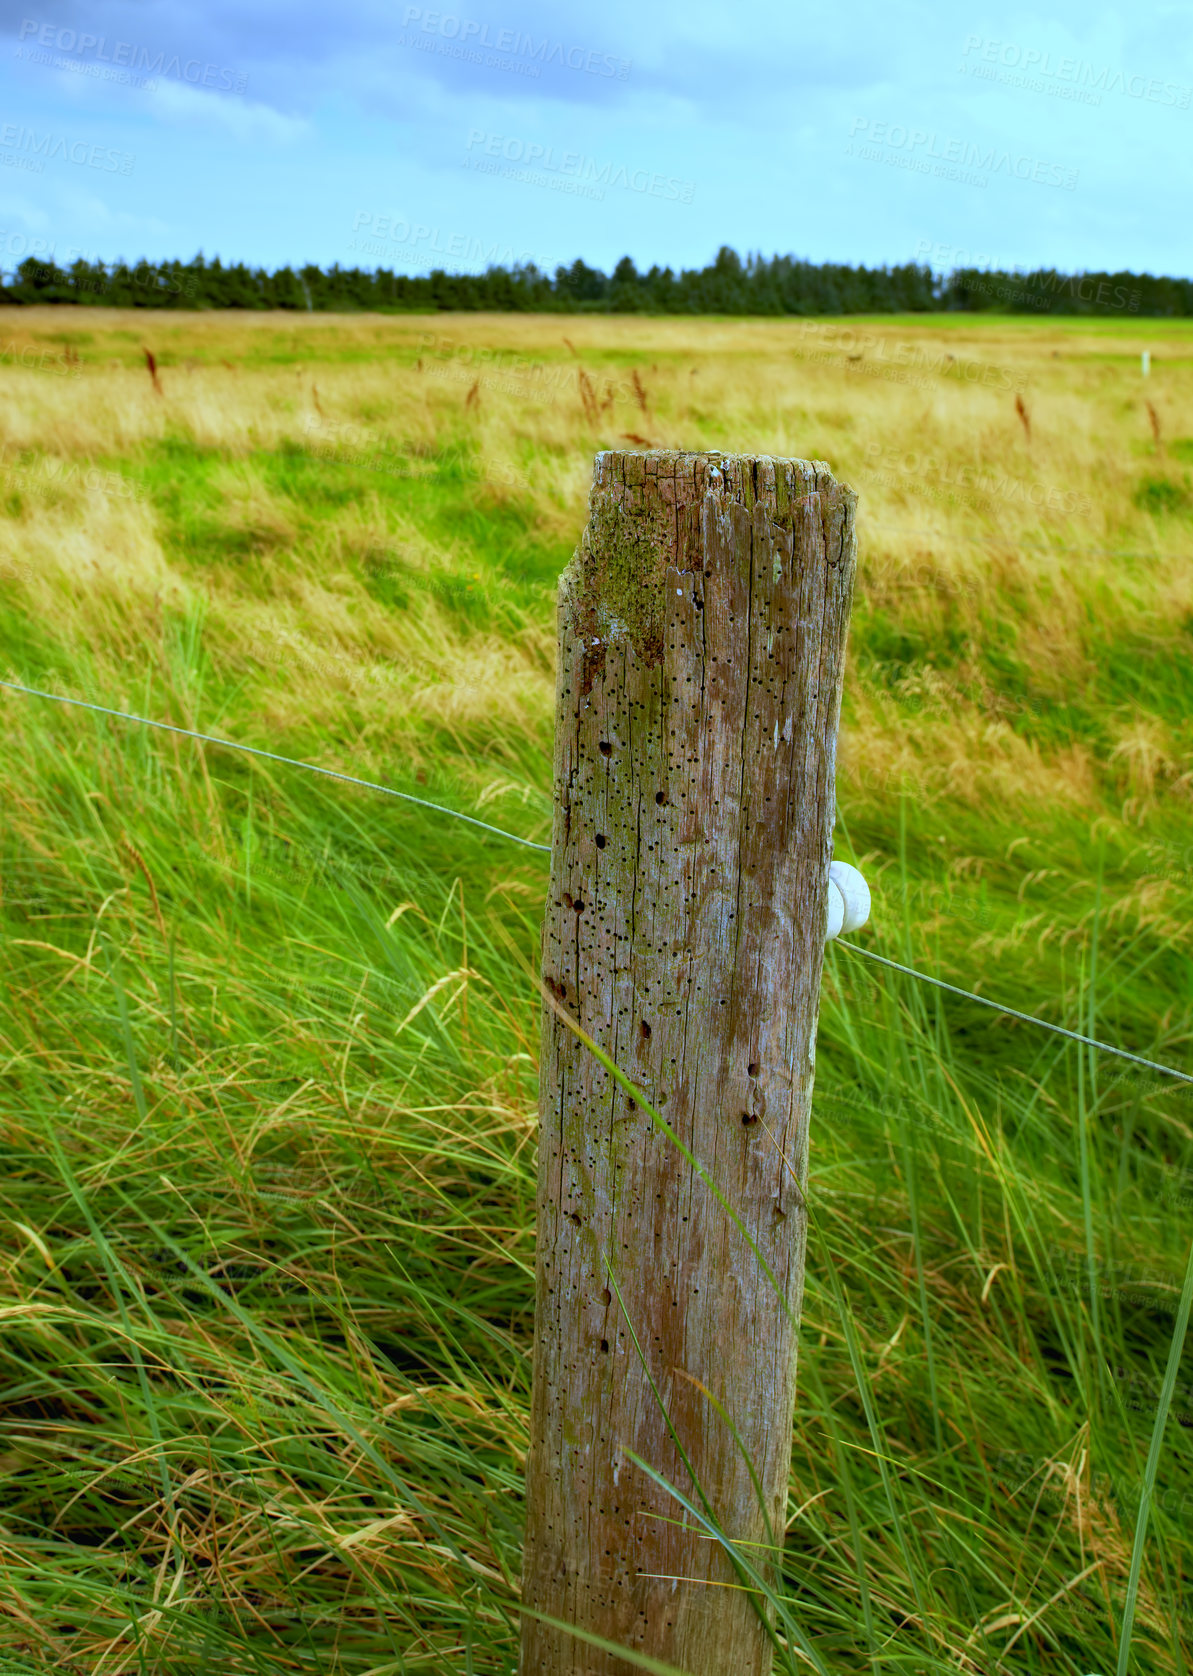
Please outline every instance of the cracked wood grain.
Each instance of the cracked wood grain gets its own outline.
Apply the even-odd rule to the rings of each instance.
[[[596,458],[587,528],[560,585],[552,873],[542,938],[543,978],[552,994],[652,1100],[733,1206],[783,1287],[789,1318],[746,1241],[686,1159],[546,1006],[542,1026],[535,1354],[522,1597],[527,1606],[700,1676],[766,1676],[771,1646],[750,1598],[720,1546],[683,1522],[683,1509],[626,1458],[630,1449],[700,1505],[669,1428],[673,1428],[727,1535],[754,1544],[784,1530],[795,1390],[795,1329],[802,1297],[808,1129],[835,803],[835,752],[855,558],[854,496],[821,462],[702,454],[605,452]],[[629,1663],[524,1617],[522,1676],[626,1676]]]

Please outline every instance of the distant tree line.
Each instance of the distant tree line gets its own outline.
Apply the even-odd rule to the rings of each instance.
[[[877,267],[808,262],[791,256],[745,257],[723,246],[714,261],[703,269],[637,268],[627,255],[608,275],[578,259],[550,275],[533,264],[493,265],[479,275],[436,270],[412,277],[383,268],[285,267],[273,271],[196,256],[192,261],[108,263],[77,258],[66,268],[38,255],[27,256],[11,274],[0,274],[0,303],[191,309],[275,309],[348,312],[512,311],[785,316],[959,311],[1028,314],[1193,317],[1193,280],[1124,272],[1065,274],[1049,268],[1020,273],[963,267],[944,276],[917,262]]]

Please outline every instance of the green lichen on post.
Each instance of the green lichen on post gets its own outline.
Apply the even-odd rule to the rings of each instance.
[[[666,522],[658,512],[648,508],[634,516],[626,512],[615,494],[599,490],[593,492],[589,517],[572,568],[577,594],[576,622],[590,650],[596,640],[602,653],[606,642],[626,637],[644,662],[655,666],[663,660],[666,568],[673,560]]]

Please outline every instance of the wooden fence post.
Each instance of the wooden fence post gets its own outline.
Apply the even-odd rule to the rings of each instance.
[[[560,585],[553,858],[542,945],[544,983],[560,1005],[643,1091],[731,1205],[785,1292],[780,1300],[743,1235],[677,1145],[633,1102],[551,1006],[544,1006],[541,1060],[536,1325],[522,1602],[528,1608],[701,1676],[763,1676],[772,1669],[771,1643],[753,1602],[721,1546],[626,1455],[630,1450],[700,1506],[694,1473],[726,1535],[754,1545],[784,1531],[795,1386],[795,1328],[802,1297],[808,1129],[835,803],[835,749],[855,559],[854,494],[820,462],[715,454],[606,452],[596,456],[588,525]],[[523,1618],[522,1676],[629,1676],[626,1660],[528,1615]],[[768,1571],[765,1548],[744,1549]]]

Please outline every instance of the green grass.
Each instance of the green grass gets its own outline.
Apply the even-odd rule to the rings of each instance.
[[[1193,507],[1193,497],[1186,486],[1165,477],[1147,477],[1142,480],[1133,497],[1135,505],[1150,513],[1171,514],[1185,513]]]
[[[0,1214],[5,1230],[0,1363],[0,1676],[256,1676],[504,1675],[515,1667],[533,1285],[538,931],[549,859],[392,799],[2,690],[6,745],[0,851]],[[825,964],[811,1152],[812,1212],[779,1629],[835,1674],[1184,1672],[1193,1635],[1193,1357],[1177,1343],[1193,1213],[1193,1092],[832,949]],[[295,447],[217,444],[183,433],[102,456],[142,490],[174,591],[135,578],[95,592],[87,619],[6,578],[0,613],[0,670],[356,772],[549,842],[551,675],[537,649],[555,632],[551,585],[569,551],[547,490],[493,497],[456,420],[442,424],[424,476],[387,478]],[[1080,748],[1093,766],[1069,797],[980,798],[944,750],[902,794],[897,771],[842,780],[837,854],[859,859],[875,892],[870,947],[1020,1008],[1188,1069],[1193,1028],[1193,825],[1189,813],[1190,618],[1158,616],[1121,561],[1122,597],[1089,579],[1085,615],[1068,624],[1085,660],[1080,684],[1042,658],[1031,634],[1039,596],[1005,588],[1002,609],[939,625],[858,593],[844,720],[858,738],[952,724],[975,670],[1019,737],[1050,762]],[[322,620],[302,588],[341,569],[364,646],[379,613],[469,659],[495,640],[525,647],[542,699],[520,707],[498,691],[482,719],[419,711],[379,724],[368,686],[246,656],[247,612],[269,599]],[[1149,804],[1112,755],[1129,715],[1162,729],[1172,761]],[[1173,507],[1122,493],[1111,512],[1135,545],[1137,512],[1172,522]],[[32,553],[45,496],[5,514]],[[362,501],[371,506],[368,540],[336,546]],[[327,333],[301,347],[312,364],[327,337],[328,369],[352,356]],[[532,469],[556,443],[520,439]],[[932,698],[928,667],[954,683]]]

